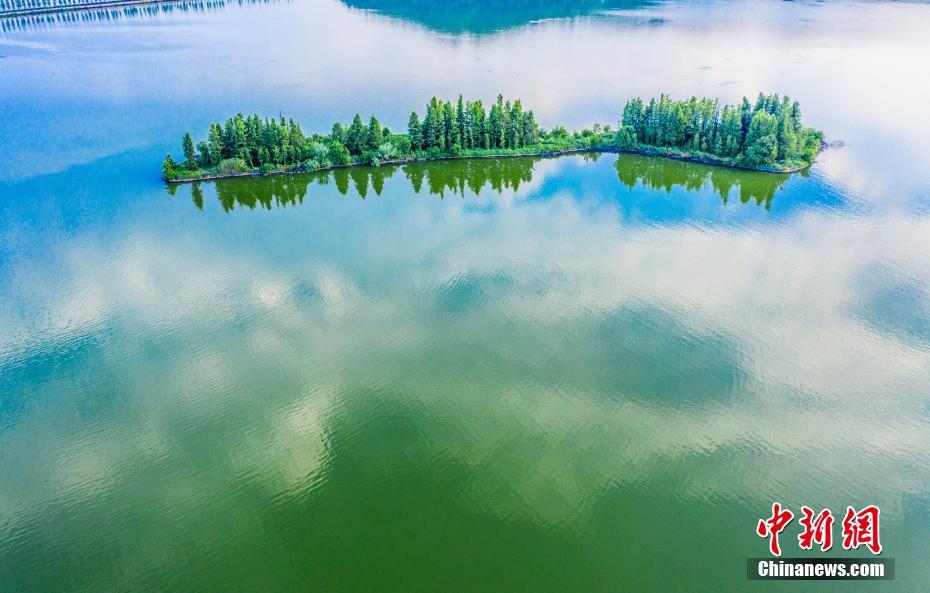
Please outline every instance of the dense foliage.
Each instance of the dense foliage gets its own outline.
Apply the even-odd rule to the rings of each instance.
[[[414,112],[409,116],[406,134],[394,134],[372,115],[366,123],[358,113],[349,125],[336,122],[328,135],[307,135],[293,119],[237,115],[223,123],[211,124],[207,139],[196,143],[189,132],[182,138],[184,161],[178,162],[169,154],[162,165],[165,180],[232,174],[237,172],[310,171],[359,164],[377,164],[423,158],[520,154],[544,154],[552,151],[582,149],[612,149],[645,150],[709,159],[717,163],[755,167],[789,168],[810,164],[820,149],[822,133],[801,126],[799,105],[785,97],[760,95],[754,107],[744,97],[742,105],[720,109],[716,100],[692,98],[686,101],[673,101],[664,95],[645,104],[640,98],[629,101],[623,109],[621,127],[616,131],[600,124],[573,133],[560,126],[547,131],[538,126],[533,111],[524,109],[520,100],[511,101],[499,96],[488,108],[480,101],[442,101],[433,96],[422,115]]]
[[[739,106],[724,105],[721,110],[718,101],[706,98],[674,101],[664,95],[645,104],[639,97],[628,102],[623,109],[622,123],[617,140],[621,147],[655,147],[676,149],[694,154],[708,154],[734,164],[750,167],[795,167],[812,163],[821,147],[822,133],[802,126],[799,102],[791,102],[789,97],[760,94],[753,106],[745,96]]]
[[[500,95],[488,110],[480,101],[466,101],[460,96],[456,103],[432,98],[422,116],[414,112],[410,116],[407,134],[393,134],[372,115],[366,124],[358,113],[347,126],[339,122],[334,124],[329,135],[314,134],[308,137],[293,119],[237,115],[223,123],[212,124],[207,139],[195,144],[189,132],[183,139],[184,162],[178,163],[170,154],[163,164],[164,179],[261,170],[295,169],[315,170],[352,164],[372,164],[418,156],[428,157],[474,155],[484,151],[507,152],[538,145],[540,138],[540,131],[532,111],[524,111],[520,100],[506,101]]]

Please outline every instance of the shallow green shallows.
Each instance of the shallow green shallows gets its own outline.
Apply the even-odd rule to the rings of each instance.
[[[184,3],[0,21],[0,510],[0,593],[233,592],[292,593],[920,592],[930,585],[930,162],[925,97],[930,85],[930,6],[918,3],[844,2],[395,2],[320,1]],[[310,132],[374,113],[395,132],[428,97],[520,97],[543,126],[616,125],[623,103],[633,96],[713,96],[731,104],[760,91],[787,94],[802,104],[804,121],[836,141],[809,170],[791,176],[748,172],[627,154],[450,161],[164,186],[158,165],[188,129],[197,138],[238,111],[291,115]],[[846,506],[880,505],[883,555],[897,559],[895,582],[772,583],[746,580],[746,558],[768,554],[754,527],[777,500],[790,509],[831,507],[837,517],[832,556],[843,556],[840,524]],[[797,518],[781,536],[785,556],[799,556]]]

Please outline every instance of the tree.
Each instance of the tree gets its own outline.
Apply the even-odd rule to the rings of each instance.
[[[817,132],[803,128],[800,122],[800,108],[797,102],[792,103],[788,97],[760,94],[753,105],[744,97],[741,103],[735,106],[725,105],[721,107],[716,100],[692,97],[684,101],[675,101],[664,95],[650,100],[647,106],[639,98],[626,102],[621,117],[621,128],[614,140],[622,146],[653,145],[665,147],[682,147],[696,152],[709,153],[727,159],[734,159],[747,166],[769,166],[775,164],[795,164],[799,162],[811,162],[820,148]],[[762,113],[769,117],[758,116]]]
[[[775,163],[778,155],[777,130],[777,121],[775,116],[762,109],[753,114],[746,137],[745,146],[744,163],[750,166],[766,166]]]
[[[394,159],[398,156],[397,148],[390,142],[383,142],[377,149],[377,158],[381,161],[389,160]]]
[[[411,143],[409,137],[404,135],[393,135],[389,138],[396,148],[398,155],[402,156],[410,154],[412,150],[411,147]]]
[[[199,155],[198,166],[205,168],[212,165],[212,156],[210,150],[210,144],[206,141],[202,141],[197,144],[197,148]]]
[[[408,122],[408,135],[410,142],[411,148],[415,151],[421,150],[423,146],[423,137],[422,128],[418,114],[415,112],[411,112]]]
[[[189,131],[187,132],[183,139],[183,150],[185,157],[185,161],[184,166],[188,169],[195,169],[197,165],[196,160],[196,153],[193,139]]]
[[[464,104],[462,95],[460,93],[456,107],[456,115],[455,119],[457,127],[455,133],[457,142],[460,147],[467,147],[466,142],[467,133],[465,104]]]
[[[504,131],[503,110],[500,100],[492,106],[488,117],[487,130],[489,135],[491,148],[498,148],[504,146]]]
[[[444,124],[444,135],[446,139],[445,144],[448,151],[453,152],[457,152],[461,147],[461,140],[458,131],[458,124],[456,112],[450,101],[446,101],[444,108],[444,115],[443,120]]]
[[[721,117],[719,129],[717,133],[717,139],[719,147],[716,151],[717,154],[724,157],[735,157],[740,151],[742,147],[742,126],[741,115],[736,109],[729,106],[725,106]]]
[[[289,141],[290,150],[288,154],[290,163],[297,163],[307,156],[307,150],[308,146],[307,139],[300,126],[291,118],[288,123]]]
[[[631,148],[635,146],[637,142],[636,139],[636,134],[634,126],[630,125],[622,125],[616,134],[615,139],[616,144],[623,148]]]
[[[483,105],[481,101],[476,101],[469,104],[469,123],[471,128],[470,133],[470,148],[487,148],[486,141],[488,140],[486,132],[486,113]]]
[[[211,165],[216,165],[225,157],[224,153],[225,149],[223,141],[223,132],[222,127],[218,124],[211,124],[208,140],[210,147]]]
[[[680,102],[677,102],[671,111],[667,128],[667,139],[668,143],[674,146],[681,146],[685,143],[688,123],[688,118],[686,110]]]
[[[327,156],[330,162],[334,165],[346,165],[350,163],[351,159],[350,153],[346,147],[340,142],[336,140],[331,140],[327,147]]]
[[[352,123],[347,130],[346,137],[345,147],[349,150],[350,154],[357,155],[361,154],[366,149],[367,133],[367,129],[363,123],[359,114],[355,114]]]
[[[801,130],[801,110],[798,101],[795,101],[791,106],[790,112],[790,116],[795,130]]]
[[[743,97],[742,101],[739,107],[738,111],[741,121],[743,139],[748,131],[749,125],[752,118],[753,112],[752,108],[747,98]]]
[[[329,158],[327,146],[322,142],[318,140],[313,140],[307,143],[305,151],[306,160],[302,164],[303,170],[314,170],[329,167],[332,163]]]
[[[163,177],[166,181],[175,178],[177,175],[177,164],[170,153],[168,153],[162,165]]]
[[[642,141],[643,137],[643,131],[646,121],[646,107],[643,103],[643,99],[637,98],[627,102],[623,109],[623,114],[620,120],[623,126],[631,128],[627,134],[632,133],[635,141]]]
[[[341,143],[345,143],[345,130],[342,124],[338,122],[333,124],[331,132],[331,138],[333,141],[337,141]]]
[[[786,160],[789,156],[797,151],[797,139],[791,118],[790,109],[782,110],[778,117],[777,126],[777,160],[782,161]]]
[[[307,148],[307,156],[313,159],[322,160],[327,158],[328,150],[326,146],[322,142],[314,141],[309,144]]]
[[[445,140],[446,136],[444,122],[443,104],[434,96],[429,103],[423,125],[424,149],[428,150],[433,149],[444,151],[446,147]]]
[[[524,114],[521,101],[516,99],[509,110],[509,124],[508,145],[514,148],[519,148],[524,146],[525,140],[523,136],[523,124]]]
[[[381,126],[375,116],[371,116],[366,135],[366,149],[369,151],[376,151],[383,142],[383,131]]]
[[[539,127],[535,119],[534,112],[531,110],[523,113],[521,123],[521,133],[524,143],[528,145],[537,143],[539,140]],[[605,133],[609,128],[609,126],[605,127]]]

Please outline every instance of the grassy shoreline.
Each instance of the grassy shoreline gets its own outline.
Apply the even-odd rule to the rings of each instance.
[[[400,165],[410,163],[449,160],[461,160],[527,157],[553,158],[571,154],[592,153],[625,153],[638,154],[743,170],[783,174],[799,172],[811,166],[807,163],[791,167],[778,167],[766,166],[752,167],[739,164],[727,159],[704,153],[694,153],[652,146],[630,147],[622,147],[611,145],[568,148],[551,148],[480,151],[482,153],[453,155],[422,155],[381,161],[378,165],[373,165],[369,162],[361,161],[309,169],[299,165],[277,168],[271,170],[256,168],[245,171],[232,171],[204,170],[197,174],[165,180],[169,184],[181,184],[240,177],[255,177],[275,175],[310,173],[362,166]]]

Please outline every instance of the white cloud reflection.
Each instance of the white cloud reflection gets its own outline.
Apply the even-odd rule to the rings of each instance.
[[[141,448],[126,445],[136,423],[150,427],[163,443],[186,422],[209,425],[242,409],[252,418],[243,434],[218,437],[214,446],[230,450],[230,467],[285,491],[309,479],[319,482],[327,462],[327,421],[345,391],[383,383],[416,395],[427,408],[441,410],[458,429],[433,435],[432,446],[468,463],[477,476],[466,496],[490,513],[522,513],[551,522],[566,521],[584,512],[593,497],[613,485],[648,480],[652,463],[677,464],[696,454],[714,454],[756,443],[761,476],[724,480],[713,472],[737,472],[747,459],[740,455],[679,485],[679,496],[753,498],[778,487],[781,497],[878,489],[892,497],[925,492],[930,435],[927,417],[930,344],[881,332],[861,318],[864,272],[885,268],[930,295],[930,219],[896,214],[862,217],[839,211],[803,210],[783,223],[730,228],[688,224],[629,224],[611,208],[558,194],[546,201],[516,199],[501,209],[474,208],[475,199],[422,202],[403,195],[407,182],[400,175],[387,182],[385,195],[372,204],[315,201],[262,221],[246,211],[238,215],[245,225],[314,224],[335,231],[336,240],[307,233],[276,262],[276,245],[200,240],[215,247],[196,249],[165,229],[138,231],[98,244],[79,236],[61,244],[53,258],[20,259],[12,272],[16,278],[56,278],[56,290],[43,292],[26,282],[3,294],[2,363],[12,368],[86,337],[101,343],[99,355],[52,383],[29,386],[40,394],[51,388],[64,402],[86,391],[87,376],[127,376],[141,408],[126,399],[102,427],[70,419],[67,406],[36,407],[0,432],[0,445],[48,440],[31,459],[62,470],[45,480],[9,489],[31,505],[78,489],[108,487],[147,460]],[[687,336],[722,335],[732,346],[733,364],[743,376],[728,399],[689,406],[590,392],[572,383],[500,382],[496,392],[448,406],[437,394],[461,392],[469,375],[436,376],[430,388],[392,368],[412,354],[428,369],[432,350],[474,340],[505,345],[514,341],[500,321],[540,334],[584,336],[615,312],[645,307],[669,315]],[[476,300],[462,322],[436,316],[432,303],[437,295],[464,278],[509,278],[505,290]],[[79,463],[52,463],[74,438],[82,441],[80,451],[94,451]],[[148,344],[166,343],[164,354],[146,362]],[[535,357],[513,342],[504,357]],[[536,174],[537,183],[560,174],[557,168]],[[508,496],[482,496],[504,483]],[[780,478],[765,474],[776,457]],[[314,385],[341,385],[320,395]],[[165,454],[192,455],[183,445]],[[198,221],[204,239],[215,233]],[[243,331],[248,337],[246,349],[237,345]],[[657,329],[659,342],[674,338]],[[468,428],[481,416],[480,431]],[[262,385],[280,385],[265,394]]]

